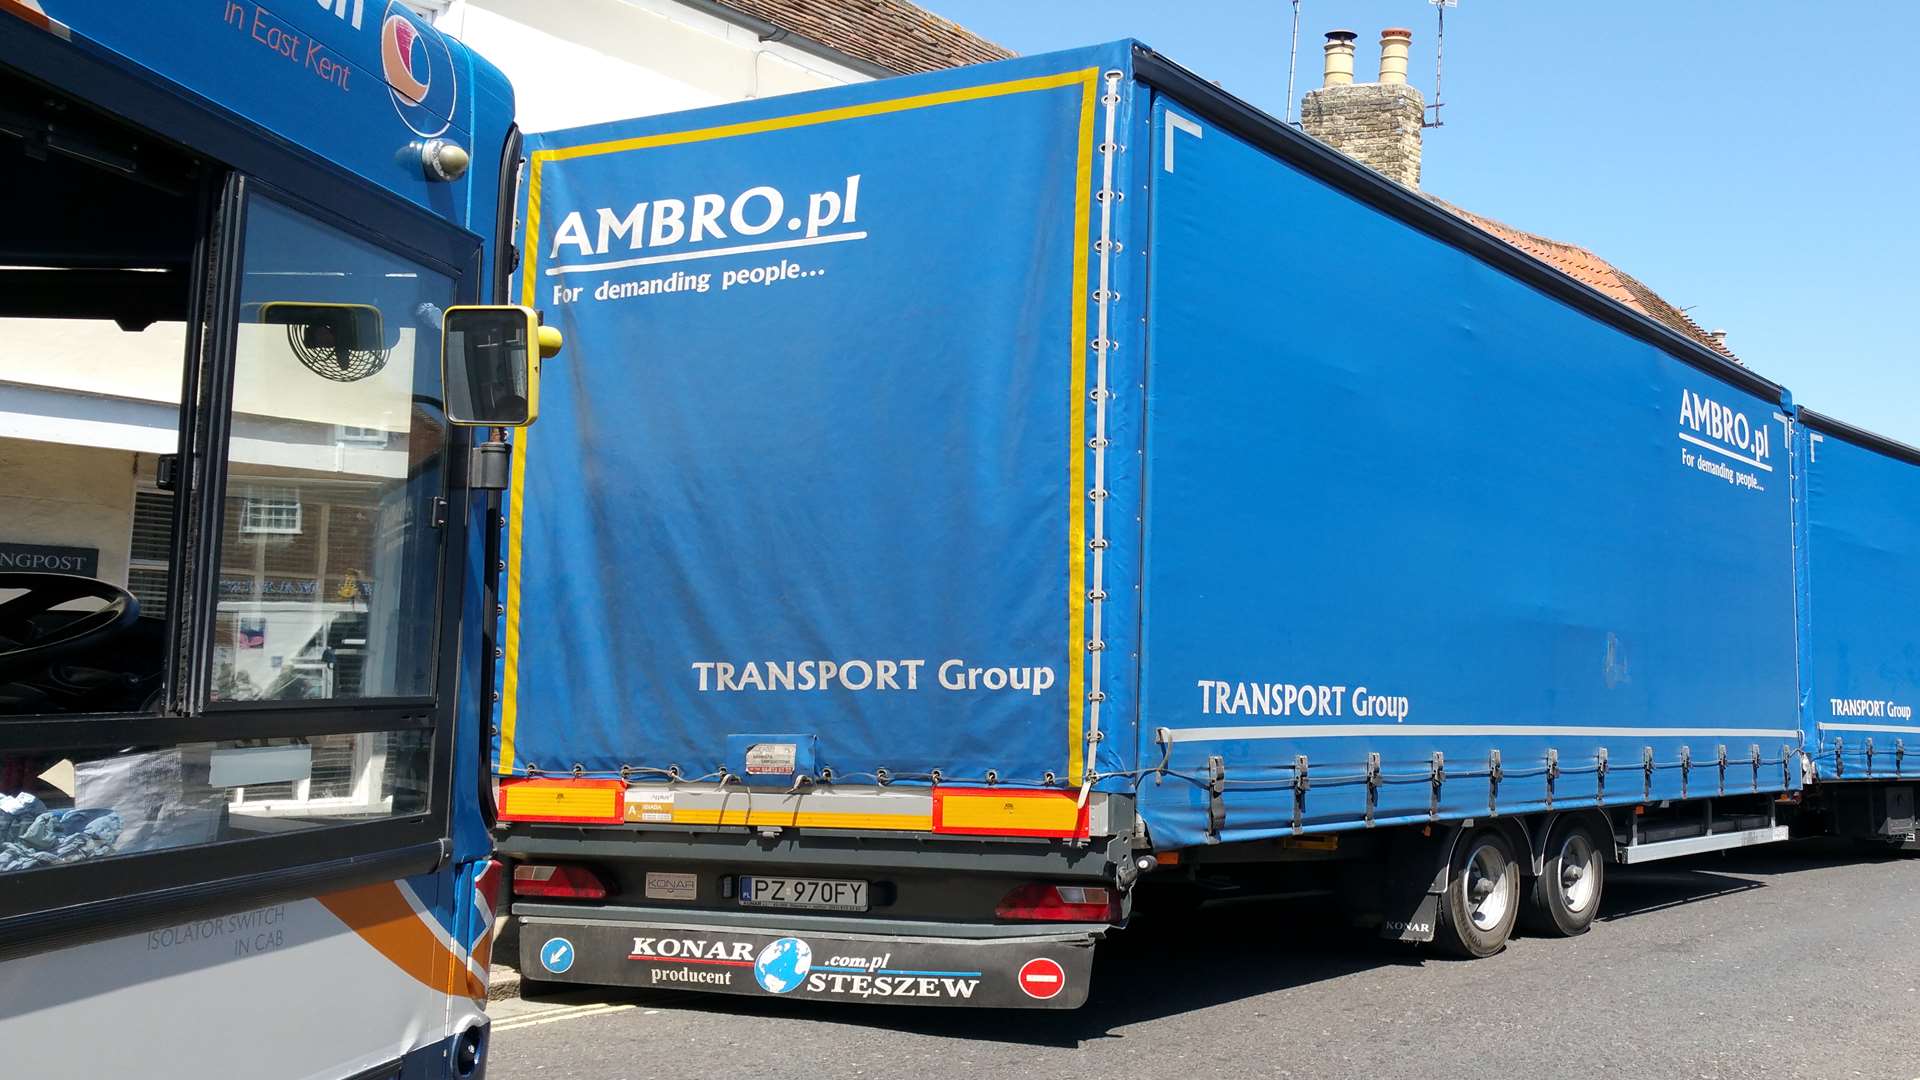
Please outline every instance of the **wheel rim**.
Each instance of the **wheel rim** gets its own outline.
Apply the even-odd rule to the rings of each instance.
[[[1476,848],[1467,864],[1464,880],[1470,920],[1480,931],[1493,931],[1504,923],[1512,903],[1510,885],[1512,868],[1504,853],[1495,844],[1483,843]]]
[[[1582,831],[1574,831],[1565,838],[1559,853],[1561,890],[1567,910],[1573,913],[1583,913],[1593,903],[1598,890],[1598,880],[1596,875],[1597,853],[1591,840]]]

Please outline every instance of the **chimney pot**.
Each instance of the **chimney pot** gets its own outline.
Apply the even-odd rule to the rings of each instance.
[[[1379,83],[1403,85],[1407,83],[1408,57],[1413,34],[1409,28],[1389,28],[1382,31],[1380,39],[1381,56]]]
[[[1723,329],[1714,329],[1709,331],[1709,335],[1714,341],[1717,344],[1724,348],[1726,343],[1727,330]]]
[[[1323,86],[1351,85],[1353,80],[1356,32],[1346,30],[1336,30],[1326,33]]]
[[[1399,183],[1418,189],[1420,176],[1421,140],[1425,109],[1423,98],[1405,79],[1407,48],[1412,32],[1402,29],[1388,29],[1382,33],[1382,78],[1380,84],[1353,85],[1354,32],[1341,30],[1326,34],[1326,84],[1307,92],[1301,103],[1301,129],[1305,133]]]

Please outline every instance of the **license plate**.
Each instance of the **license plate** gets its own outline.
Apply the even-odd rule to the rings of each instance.
[[[762,876],[740,876],[739,881],[739,902],[744,906],[865,912],[868,908],[869,882],[862,881]]]

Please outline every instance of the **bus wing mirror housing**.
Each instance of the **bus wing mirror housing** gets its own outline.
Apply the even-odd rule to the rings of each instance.
[[[486,427],[526,427],[537,418],[540,361],[560,352],[562,336],[553,328],[540,326],[539,315],[531,308],[511,305],[472,305],[447,308],[442,319],[443,375],[448,420],[455,425]]]

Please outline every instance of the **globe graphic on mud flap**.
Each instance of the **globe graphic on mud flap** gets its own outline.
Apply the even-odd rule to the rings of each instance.
[[[812,955],[810,946],[802,940],[790,937],[776,940],[763,948],[758,955],[754,967],[754,974],[760,986],[771,993],[784,994],[800,987],[811,968]]]

